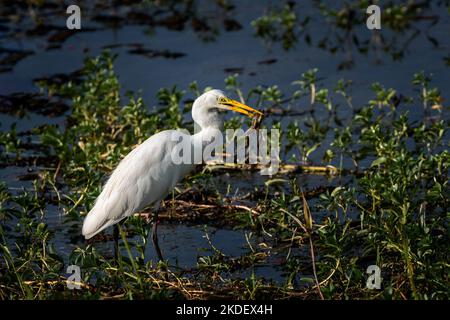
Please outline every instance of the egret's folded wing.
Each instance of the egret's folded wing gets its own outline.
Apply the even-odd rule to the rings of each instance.
[[[171,140],[171,131],[163,131],[151,137],[128,154],[119,164],[106,183],[94,206],[85,219],[82,232],[87,240],[106,228],[117,223],[148,205],[161,200],[169,193],[174,186],[187,172],[186,167],[182,165],[175,165],[171,160],[171,151],[176,142]]]

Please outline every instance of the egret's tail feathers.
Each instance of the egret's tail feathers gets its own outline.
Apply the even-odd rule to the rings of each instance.
[[[106,212],[96,206],[90,211],[84,221],[82,229],[82,235],[86,238],[84,239],[89,239],[93,237],[102,231],[106,228],[114,224],[119,221],[110,220],[106,218]]]

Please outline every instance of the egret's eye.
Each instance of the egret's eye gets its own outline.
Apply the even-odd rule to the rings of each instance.
[[[227,101],[228,100],[224,97],[219,97],[218,100],[219,103],[226,103]]]

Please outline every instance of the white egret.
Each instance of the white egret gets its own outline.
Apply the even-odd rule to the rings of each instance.
[[[150,205],[154,205],[155,210],[153,222],[153,232],[152,239],[159,258],[163,260],[157,241],[157,212],[161,201],[173,190],[177,183],[181,180],[194,168],[194,164],[175,164],[172,158],[171,153],[178,141],[173,141],[173,133],[184,135],[192,145],[200,140],[204,148],[203,137],[210,136],[210,130],[223,130],[223,121],[219,111],[224,109],[242,113],[250,117],[262,115],[262,113],[239,102],[228,98],[219,90],[211,90],[199,96],[194,102],[192,109],[192,118],[201,130],[193,135],[187,135],[181,131],[171,130],[162,131],[152,136],[134,149],[121,161],[104,186],[93,207],[85,218],[82,229],[82,233],[86,239],[91,238],[106,228],[114,225],[126,218]],[[116,229],[115,235],[116,247],[116,255],[118,250]]]

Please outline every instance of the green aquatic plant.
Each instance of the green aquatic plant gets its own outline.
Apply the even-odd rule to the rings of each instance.
[[[440,41],[431,35],[429,30],[438,26],[445,20],[439,11],[446,6],[445,1],[434,3],[430,1],[387,1],[382,4],[365,0],[333,2],[320,0],[316,0],[309,3],[291,1],[284,5],[271,7],[259,17],[252,21],[252,25],[255,31],[255,37],[260,38],[267,44],[280,43],[284,50],[289,50],[302,40],[309,46],[314,46],[327,51],[332,55],[342,54],[342,61],[337,65],[337,69],[351,69],[355,63],[354,54],[367,55],[374,53],[383,52],[389,54],[393,60],[400,60],[410,52],[409,48],[413,41],[423,36],[435,47],[440,47]],[[377,30],[367,30],[366,22],[369,16],[366,11],[370,5],[378,5],[380,9],[382,34]],[[376,62],[380,62],[378,56]]]
[[[271,9],[268,14],[262,16],[253,21],[252,20],[252,25],[255,29],[255,35],[265,40],[267,43],[272,42],[282,42],[283,48],[288,50],[293,47],[296,41],[297,37],[298,18],[291,5],[285,5],[282,9]]]

